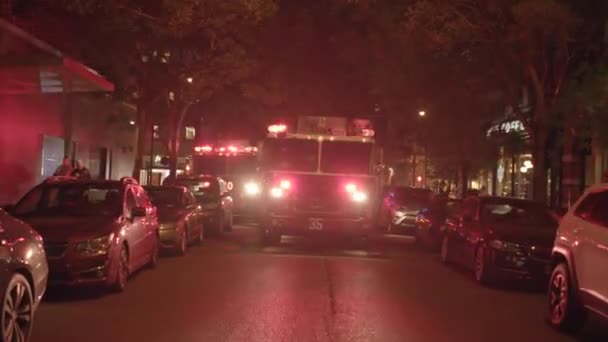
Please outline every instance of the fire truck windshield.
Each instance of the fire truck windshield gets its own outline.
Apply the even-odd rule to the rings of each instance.
[[[244,155],[200,155],[194,156],[194,171],[198,174],[226,175],[243,174],[255,173],[257,157],[254,155]]]
[[[267,169],[287,171],[316,172],[318,163],[318,155],[319,143],[315,140],[287,139],[267,139],[264,143],[261,161],[263,167]]]
[[[370,170],[370,162],[372,154],[372,144],[366,143],[343,141],[324,141],[322,144],[321,171],[327,173],[363,174],[368,174]]]

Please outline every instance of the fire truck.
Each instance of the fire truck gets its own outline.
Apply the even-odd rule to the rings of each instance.
[[[325,235],[329,234],[365,239],[372,230],[380,177],[376,177],[376,165],[380,164],[380,154],[374,142],[374,131],[367,120],[350,120],[338,117],[303,117],[298,120],[296,131],[292,133],[286,123],[268,126],[268,137],[261,143],[259,161],[263,202],[260,221],[262,237],[265,244],[278,244],[283,235]]]
[[[232,196],[235,216],[244,216],[252,218],[257,217],[259,205],[258,199],[261,191],[257,177],[257,169],[258,147],[250,144],[248,140],[218,140],[211,143],[209,142],[198,145],[194,148],[192,173],[199,175],[209,175],[218,176],[225,180],[227,189]]]

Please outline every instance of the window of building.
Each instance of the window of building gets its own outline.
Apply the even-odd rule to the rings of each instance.
[[[160,137],[160,133],[159,126],[157,125],[153,125],[153,138],[155,139],[159,139]]]
[[[190,127],[185,127],[185,139],[188,140],[194,140],[195,138],[196,133],[196,129],[194,127],[188,126]]]

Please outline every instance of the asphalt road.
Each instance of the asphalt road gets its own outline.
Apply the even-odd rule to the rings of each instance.
[[[202,247],[192,247],[184,258],[163,258],[158,269],[143,271],[133,276],[124,294],[103,294],[98,291],[80,290],[51,291],[37,312],[32,342],[57,341],[65,342],[128,341],[461,341],[561,341],[589,340],[608,341],[605,324],[593,319],[582,336],[575,337],[564,336],[553,331],[544,321],[545,298],[542,292],[524,285],[503,289],[489,289],[478,286],[467,272],[444,267],[437,256],[417,250],[410,239],[402,237],[379,237],[373,240],[368,251],[352,250],[348,245],[296,239],[284,239],[282,246],[261,248],[253,227],[239,227],[220,240],[206,240]]]

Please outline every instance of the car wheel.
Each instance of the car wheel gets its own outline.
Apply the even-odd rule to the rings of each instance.
[[[474,272],[475,278],[477,282],[483,285],[490,285],[492,281],[491,272],[491,266],[487,264],[486,251],[483,246],[479,246],[476,251],[475,255],[474,264]]]
[[[442,238],[441,245],[441,250],[440,254],[441,256],[441,260],[444,264],[448,264],[452,263],[452,259],[450,254],[449,245],[449,238],[446,233]]]
[[[11,278],[4,294],[2,318],[2,331],[3,341],[28,341],[30,337],[34,315],[33,306],[34,301],[31,287],[28,281],[23,275],[16,273]]]
[[[159,238],[158,234],[155,233],[155,239],[153,248],[151,252],[150,257],[148,264],[149,269],[153,269],[157,267],[159,262],[160,246]]]
[[[550,278],[548,291],[549,309],[549,323],[554,327],[560,330],[573,333],[579,331],[584,326],[586,319],[586,314],[584,310],[578,302],[575,294],[577,290],[573,287],[568,268],[566,263],[560,263],[554,269]]]
[[[187,238],[186,227],[182,233],[181,233],[177,243],[176,250],[176,254],[180,256],[184,256],[186,254],[187,246],[188,239]]]
[[[127,248],[123,245],[119,254],[117,269],[117,273],[115,282],[113,285],[113,290],[116,292],[123,292],[126,287],[127,282],[129,275],[129,256]]]

